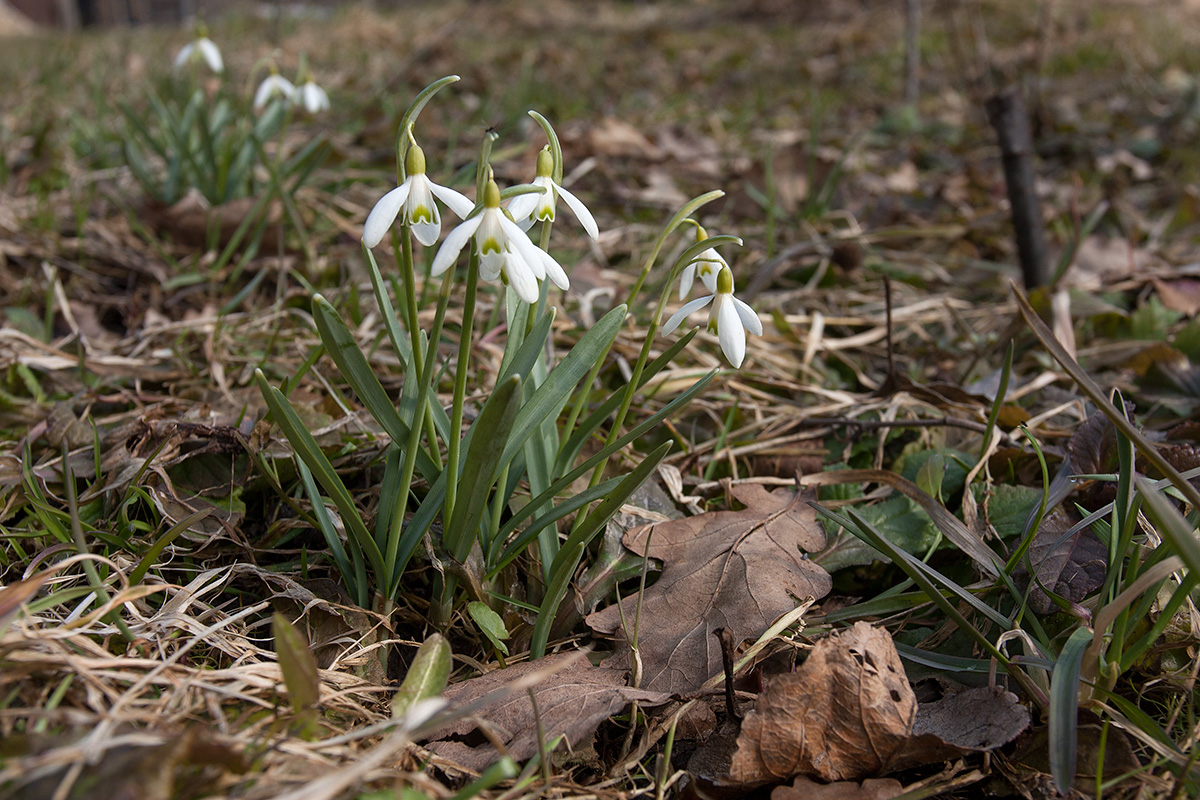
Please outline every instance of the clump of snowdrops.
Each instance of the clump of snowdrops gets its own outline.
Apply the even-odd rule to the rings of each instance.
[[[364,406],[389,437],[377,514],[369,521],[286,397],[259,372],[256,377],[272,414],[295,450],[299,471],[334,561],[357,603],[389,612],[404,588],[406,568],[423,543],[433,574],[433,622],[445,626],[462,601],[496,646],[506,634],[500,613],[510,604],[537,611],[529,646],[534,657],[544,654],[557,615],[588,546],[666,455],[670,443],[654,448],[628,473],[611,475],[610,457],[689,403],[715,375],[715,369],[643,420],[631,425],[629,411],[640,388],[667,367],[697,333],[691,329],[654,356],[656,334],[673,332],[689,314],[709,306],[709,324],[732,366],[742,365],[747,331],[762,334],[759,317],[733,294],[733,274],[715,248],[741,242],[733,236],[711,236],[690,217],[722,192],[713,191],[686,203],[662,229],[626,301],[606,313],[559,359],[548,341],[557,311],[550,298],[570,289],[569,271],[553,256],[552,229],[564,204],[592,239],[600,234],[591,212],[562,185],[563,157],[555,131],[545,117],[530,111],[548,139],[530,184],[500,188],[488,163],[495,133],[484,136],[476,169],[475,200],[429,179],[426,154],[418,143],[417,117],[433,95],[459,78],[450,75],[422,90],[402,118],[397,141],[397,185],[380,199],[365,222],[362,238],[369,274],[390,344],[403,364],[405,378],[399,398],[387,394],[367,357],[332,304],[319,294],[312,299],[312,314],[324,348]],[[596,390],[596,379],[669,240],[682,229],[696,236],[669,268],[628,381],[609,394]],[[504,352],[494,389],[479,408],[467,409],[468,383],[475,375],[472,345],[478,296],[485,285],[495,284],[505,318]],[[437,282],[433,324],[427,331],[418,324],[417,247],[434,248],[426,282]],[[448,305],[463,289],[457,352],[440,352]],[[685,296],[698,276],[709,293],[686,304],[663,325],[663,316],[678,279]],[[392,262],[382,269],[373,249],[391,239]],[[441,375],[452,386],[450,408],[442,406],[436,391]],[[441,241],[442,213],[439,203],[460,221]],[[523,581],[511,567],[520,558],[533,565]],[[345,532],[343,536],[326,505],[336,508]],[[582,455],[587,441],[601,442],[587,456]]]

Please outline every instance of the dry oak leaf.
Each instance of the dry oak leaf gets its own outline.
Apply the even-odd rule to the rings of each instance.
[[[883,774],[909,738],[918,706],[889,633],[859,621],[852,628],[819,641],[797,671],[772,677],[753,710],[744,720],[730,771],[732,781],[746,785],[781,782],[803,773],[827,781],[856,781]]]
[[[501,754],[476,731],[482,722],[505,746],[509,755],[520,762],[540,752],[537,731],[539,717],[548,743],[563,735],[573,747],[590,736],[600,724],[635,700],[645,706],[661,705],[671,699],[669,694],[634,689],[627,686],[625,671],[592,666],[577,653],[564,653],[498,670],[449,686],[443,694],[452,709],[483,701],[473,714],[432,732],[426,738],[434,741],[426,746],[432,752],[465,768],[480,771],[494,763]],[[508,691],[511,684],[537,671],[548,673],[532,690],[536,705],[536,715],[528,690]],[[495,693],[495,700],[488,701],[487,695]]]
[[[624,545],[636,553],[663,561],[663,573],[641,600],[638,650],[642,663],[642,687],[653,691],[684,692],[696,690],[708,677],[721,672],[721,652],[712,631],[726,627],[737,641],[757,638],[781,615],[796,608],[797,599],[822,597],[831,589],[830,575],[802,554],[823,549],[826,536],[808,502],[814,495],[782,488],[771,493],[758,484],[734,486],[734,497],[747,507],[743,510],[713,512],[632,530],[624,536]],[[586,622],[597,632],[616,635],[623,641],[605,666],[628,668],[630,650],[624,639],[620,609],[614,605],[588,616]],[[634,620],[640,599],[636,594],[623,600],[625,620]]]

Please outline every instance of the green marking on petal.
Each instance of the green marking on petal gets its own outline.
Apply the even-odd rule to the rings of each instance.
[[[503,248],[500,242],[496,238],[489,237],[480,244],[480,251],[481,255],[486,255],[494,253],[503,253]]]
[[[432,210],[424,205],[421,205],[411,210],[410,219],[413,224],[428,222],[433,222],[433,217]]]

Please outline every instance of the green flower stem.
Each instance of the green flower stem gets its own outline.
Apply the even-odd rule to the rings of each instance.
[[[407,313],[407,320],[413,352],[414,363],[418,372],[423,372],[423,354],[419,345],[419,337],[418,314],[411,234],[408,225],[403,225],[401,234],[400,263],[401,271],[404,281],[404,290]]]
[[[609,445],[618,438],[641,381],[642,374],[647,363],[671,293],[679,275],[695,256],[712,246],[728,242],[741,242],[736,237],[719,236],[708,238],[691,246],[676,260],[662,289],[656,309],[615,418],[606,438],[605,446]],[[595,487],[602,480],[608,457],[597,463],[588,487]],[[668,230],[678,227],[683,221],[677,213]],[[647,273],[653,262],[649,262],[643,274]],[[708,194],[719,196],[719,192]]]
[[[457,490],[464,401],[470,356],[472,331],[478,280],[479,260],[477,251],[473,248],[468,263],[467,284],[458,354],[455,366],[455,380],[449,440],[447,444],[447,475],[443,522],[448,525],[453,516],[454,505],[457,499]]]
[[[511,463],[505,464],[501,469],[495,483],[495,492],[493,498],[493,504],[489,528],[488,540],[481,543],[481,549],[485,554],[491,552],[492,544],[498,535],[500,527],[500,522],[505,503],[505,497]],[[485,567],[490,573],[491,565],[485,562]]]
[[[632,307],[642,287],[649,276],[668,237],[679,227],[689,220],[690,215],[702,206],[724,195],[722,190],[714,190],[698,197],[684,205],[667,224],[657,239],[627,300],[627,307]],[[571,435],[586,403],[590,387],[594,384],[611,348],[611,344],[604,351],[589,374],[583,390],[579,392],[564,429],[563,442],[567,441]],[[628,384],[628,401],[623,403],[617,422],[610,431],[609,442],[617,436],[637,385],[637,379]],[[657,329],[656,325],[647,337],[642,354],[648,353],[647,346],[652,342]],[[596,475],[602,475],[606,462],[599,465],[592,481],[593,487],[597,481]],[[645,362],[640,357],[637,372],[638,379]],[[666,283],[667,292],[674,280],[674,273]],[[661,318],[661,310],[666,293],[660,301],[660,312],[655,319]]]
[[[424,376],[425,354],[420,344],[417,296],[411,232],[408,225],[404,224],[399,235],[399,248],[396,247],[396,238],[393,239],[393,248],[400,272],[403,278],[406,314],[414,365],[417,374]],[[436,464],[441,466],[442,462],[440,448],[438,444],[433,412],[427,403],[419,402],[417,408],[423,409],[424,427],[428,434],[425,440],[427,444],[429,455]],[[438,337],[433,335],[429,340],[435,350]]]
[[[422,426],[414,423],[409,429],[409,438],[405,447],[398,498],[390,523],[385,556],[385,567],[388,573],[384,586],[394,585],[392,571],[395,565],[403,530],[403,524],[415,468],[417,450],[420,446]],[[430,357],[424,360],[421,372],[416,407],[428,409],[428,396],[433,380],[433,370],[436,359],[432,357],[432,351],[440,337],[448,302],[453,273],[449,271],[444,279],[430,339]],[[419,335],[413,353],[422,352]],[[429,430],[433,431],[431,415],[428,420]]]

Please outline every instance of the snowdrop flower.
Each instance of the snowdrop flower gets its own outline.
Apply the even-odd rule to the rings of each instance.
[[[727,268],[727,263],[712,247],[701,253],[690,263],[685,267],[681,275],[679,298],[683,300],[690,292],[694,284],[697,273],[710,294],[716,294],[718,275],[723,268]],[[699,242],[709,238],[706,230],[702,226],[696,225],[696,241]]]
[[[218,48],[208,37],[204,27],[199,27],[195,38],[181,49],[174,60],[174,68],[178,70],[186,64],[197,59],[203,60],[214,73],[223,73],[223,62],[221,54]]]
[[[371,211],[364,225],[362,240],[371,248],[377,246],[403,210],[402,223],[411,226],[414,237],[425,247],[435,244],[441,232],[440,216],[433,197],[440,199],[455,215],[465,219],[474,208],[474,203],[457,191],[431,182],[425,174],[426,164],[423,151],[414,143],[408,150],[405,158],[407,177],[403,183],[383,196]]]
[[[539,152],[537,160],[537,174],[531,185],[540,186],[544,191],[519,195],[510,202],[508,209],[516,223],[524,230],[528,230],[535,221],[554,221],[556,201],[560,195],[580,222],[590,237],[594,240],[598,238],[598,229],[594,218],[588,209],[570,192],[552,180],[553,166],[553,156],[547,146]]]
[[[716,288],[714,294],[688,302],[669,318],[662,330],[664,336],[674,331],[686,317],[707,305],[712,304],[707,328],[709,332],[717,334],[724,354],[734,368],[739,368],[744,360],[745,353],[746,331],[762,336],[763,331],[762,324],[757,315],[749,305],[733,296],[733,276],[728,266],[723,266],[716,279]]]
[[[480,256],[480,277],[491,282],[500,278],[512,288],[520,299],[529,304],[537,303],[539,296],[538,281],[548,277],[564,291],[569,287],[569,281],[561,266],[544,251],[532,243],[524,231],[500,208],[500,192],[494,180],[489,180],[484,191],[483,209],[481,213],[464,221],[447,236],[433,261],[430,274],[435,277],[441,275],[455,263],[461,251],[473,236]]]
[[[258,111],[263,109],[271,99],[278,96],[288,101],[297,89],[291,82],[272,69],[271,74],[261,82],[255,94],[253,102],[253,110]]]
[[[298,103],[310,114],[316,114],[328,110],[331,106],[326,92],[314,82],[310,76],[302,85],[295,87],[291,96],[292,101]]]

